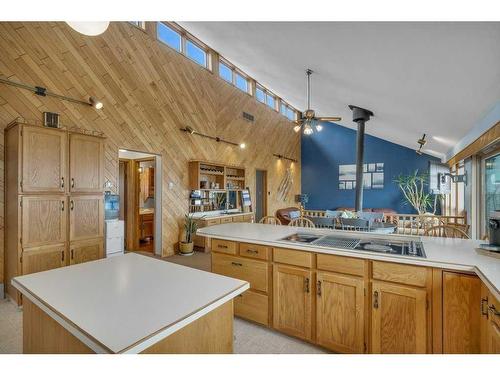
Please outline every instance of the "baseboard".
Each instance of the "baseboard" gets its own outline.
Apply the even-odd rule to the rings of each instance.
[[[4,289],[4,284],[2,283],[0,283],[0,299],[4,299],[5,298]]]

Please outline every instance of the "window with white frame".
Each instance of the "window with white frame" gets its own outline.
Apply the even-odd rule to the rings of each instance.
[[[221,59],[219,62],[219,76],[227,82],[232,84],[242,91],[251,94],[250,85],[248,78],[242,73],[238,71],[232,66],[228,63]]]
[[[145,21],[130,21],[128,22],[135,26],[142,29],[145,29]]]
[[[161,22],[157,22],[157,36],[160,41],[179,52],[181,52],[182,46],[182,38],[180,33],[172,28]]]
[[[194,42],[188,39],[186,41],[186,56],[198,64],[204,67],[207,67],[207,54],[206,50],[199,46]]]

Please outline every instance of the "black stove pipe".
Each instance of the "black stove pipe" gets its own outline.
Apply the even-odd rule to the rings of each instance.
[[[370,117],[374,115],[372,111],[359,107],[353,105],[349,105],[349,107],[353,112],[353,122],[357,122],[357,139],[356,174],[356,184],[355,207],[355,212],[362,211],[363,207],[363,175],[364,153],[364,146],[365,124],[370,118]]]

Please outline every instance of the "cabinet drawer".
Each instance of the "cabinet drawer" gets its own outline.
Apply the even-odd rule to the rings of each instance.
[[[323,270],[331,271],[341,273],[359,276],[363,276],[365,268],[365,261],[361,259],[347,257],[334,255],[321,254],[317,254],[317,268]]]
[[[278,248],[274,248],[273,253],[273,258],[275,262],[293,265],[302,267],[311,268],[313,261],[313,254],[308,252],[286,249]]]
[[[215,251],[228,254],[235,254],[236,256],[237,251],[237,247],[235,242],[223,240],[216,239],[212,239],[212,250]]]
[[[220,220],[218,219],[209,219],[211,220],[207,220],[206,219],[205,226],[211,226],[220,224]]]
[[[234,299],[234,313],[238,316],[268,326],[268,296],[264,295],[248,290]]]
[[[232,219],[233,222],[243,222],[244,220],[244,216],[242,215],[237,215],[239,216],[234,216]]]
[[[373,261],[373,279],[394,282],[414,286],[425,287],[427,283],[428,268],[424,267],[412,266],[385,262]]]
[[[240,243],[239,248],[239,253],[241,256],[258,259],[267,260],[269,259],[270,248],[265,246],[245,243]]]
[[[233,218],[229,217],[223,217],[225,218],[221,218],[220,221],[221,224],[229,223],[233,222]]]
[[[212,272],[247,281],[250,283],[250,288],[267,293],[268,289],[269,265],[264,262],[221,254],[212,253]]]
[[[244,215],[242,221],[247,222],[253,222],[253,217],[255,217],[251,214],[247,214],[249,215]]]

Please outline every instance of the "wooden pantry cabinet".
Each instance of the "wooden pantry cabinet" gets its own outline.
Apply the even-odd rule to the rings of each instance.
[[[14,277],[101,258],[104,254],[102,242],[103,236],[104,207],[103,198],[103,151],[104,139],[100,137],[71,132],[64,129],[56,129],[15,122],[9,125],[5,130],[5,282],[7,295],[21,303],[20,297],[9,281]]]
[[[481,302],[480,307],[481,311],[480,328],[480,352],[486,354],[500,354],[500,303],[484,285],[481,286]]]

